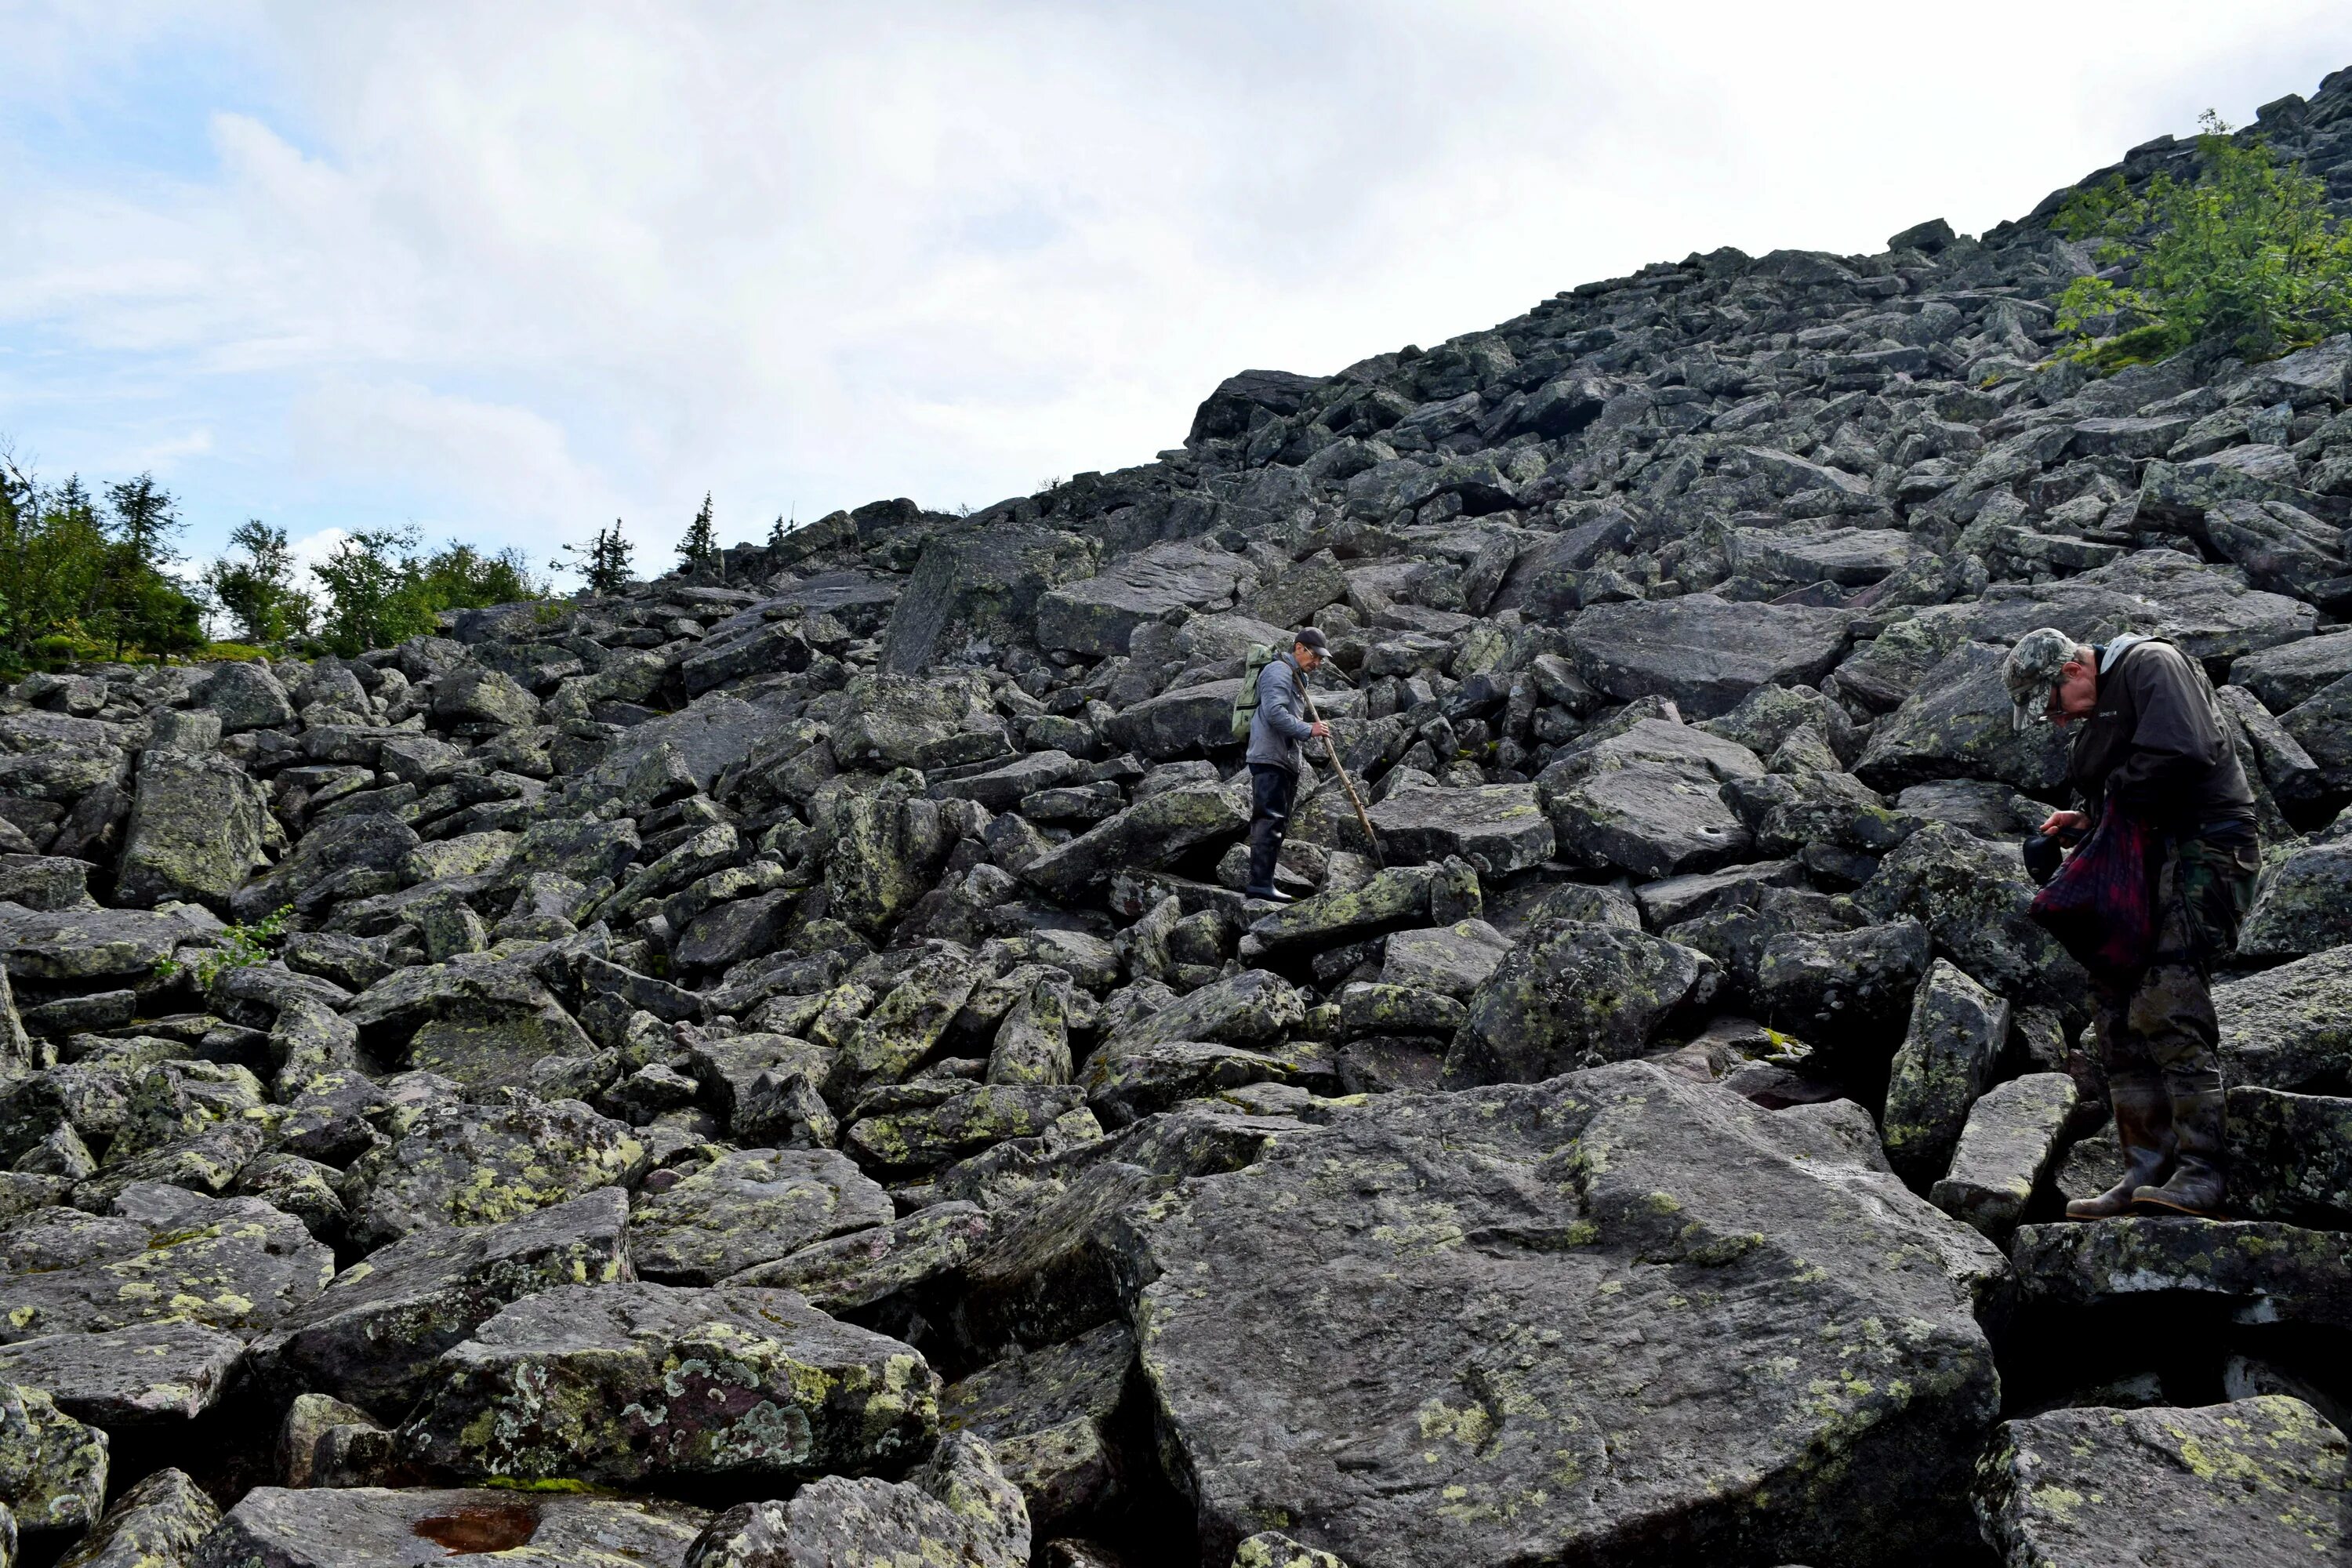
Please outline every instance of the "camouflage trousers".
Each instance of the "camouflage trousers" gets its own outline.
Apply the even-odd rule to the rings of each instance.
[[[2105,1072],[2164,1076],[2177,1091],[2219,1086],[2218,1024],[2208,982],[2212,959],[2233,949],[2241,921],[2251,904],[2260,864],[2259,846],[2249,830],[2242,838],[2181,837],[2167,848],[2158,892],[2160,914],[2157,951],[2149,966],[2135,972],[2093,972],[2094,1022]]]

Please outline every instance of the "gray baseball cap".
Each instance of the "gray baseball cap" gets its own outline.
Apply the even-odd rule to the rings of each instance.
[[[2021,731],[2047,720],[2050,698],[2062,678],[2063,665],[2074,659],[2083,646],[2076,637],[2057,628],[2042,627],[2025,634],[2011,648],[2005,660],[2001,673],[2011,700],[2013,729]]]
[[[1328,647],[1326,636],[1320,629],[1311,626],[1300,628],[1295,635],[1294,643],[1321,652],[1326,651]]]

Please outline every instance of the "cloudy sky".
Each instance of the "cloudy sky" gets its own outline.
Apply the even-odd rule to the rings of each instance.
[[[0,431],[50,475],[156,473],[183,496],[196,552],[256,515],[317,544],[341,529],[399,524],[545,557],[617,516],[657,566],[708,489],[729,540],[882,496],[979,506],[1058,475],[1141,461],[1181,438],[1193,407],[1223,374],[1251,365],[1326,373],[1374,352],[1488,326],[1561,288],[1718,245],[1874,250],[1897,228],[1937,215],[1975,233],[2210,105],[2233,121],[2352,60],[2352,9],[2337,0],[1930,5],[1227,0],[852,5],[644,2],[274,4],[262,0],[0,0]]]

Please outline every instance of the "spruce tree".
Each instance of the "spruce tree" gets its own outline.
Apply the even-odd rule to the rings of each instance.
[[[623,535],[621,520],[617,518],[610,529],[600,529],[590,542],[563,545],[564,552],[573,557],[590,592],[602,595],[616,594],[625,589],[632,580],[633,546]]]
[[[720,552],[716,540],[710,493],[707,491],[704,502],[677,548],[681,571],[688,572],[718,561]]]

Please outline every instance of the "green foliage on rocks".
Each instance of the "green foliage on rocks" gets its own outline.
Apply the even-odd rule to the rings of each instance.
[[[2225,122],[2209,110],[2198,145],[2201,173],[2188,184],[2160,173],[2137,192],[2119,175],[2074,195],[2059,215],[2056,226],[2070,239],[2097,241],[2094,255],[2103,268],[2124,275],[2079,277],[2061,297],[2058,325],[2076,336],[2069,356],[2106,370],[2158,359],[2195,344],[2211,342],[2254,360],[2273,357],[2352,325],[2352,233],[2328,210],[2324,182],[2278,160],[2260,140],[2240,145]]]

